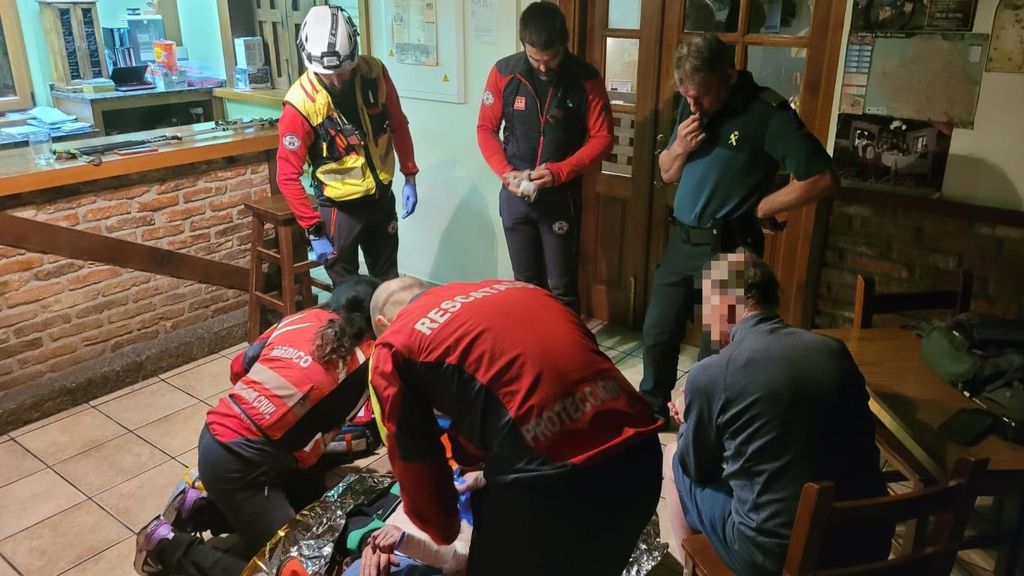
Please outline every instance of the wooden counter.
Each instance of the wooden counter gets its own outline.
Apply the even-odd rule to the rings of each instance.
[[[29,148],[0,151],[0,433],[236,345],[244,339],[252,225],[247,203],[267,198],[275,191],[277,127],[235,131],[220,131],[178,141],[158,143],[158,152],[124,157],[105,153],[101,167],[74,160],[59,161],[55,167],[37,168]],[[76,145],[111,143],[175,133],[185,136],[213,126],[208,124],[75,141]]]
[[[264,89],[244,90],[222,87],[213,89],[213,96],[225,100],[230,100],[262,105],[269,106],[281,106],[287,91],[278,89]]]
[[[213,127],[213,122],[188,126],[75,141],[75,146],[81,147],[112,142],[140,139],[171,133],[181,134],[185,139],[181,141],[162,142],[154,145],[160,150],[152,153],[123,157],[111,153],[102,155],[103,164],[97,167],[78,160],[57,161],[54,167],[38,168],[29,148],[0,151],[0,196],[19,194],[59,186],[84,182],[204,161],[277,149],[278,133],[276,127],[219,132],[188,138],[187,135]]]

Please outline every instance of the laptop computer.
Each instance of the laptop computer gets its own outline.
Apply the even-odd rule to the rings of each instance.
[[[115,67],[111,72],[110,79],[115,85],[115,90],[122,92],[128,92],[141,90],[154,89],[156,86],[145,79],[146,72],[148,68],[147,64],[123,67]]]

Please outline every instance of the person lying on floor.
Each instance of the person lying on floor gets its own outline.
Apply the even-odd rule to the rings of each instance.
[[[350,565],[341,576],[444,576],[464,574],[469,554],[469,543],[472,532],[472,517],[466,502],[466,509],[460,508],[461,522],[459,535],[453,543],[446,545],[435,544],[429,536],[414,525],[401,507],[389,518],[385,526],[369,537],[367,545],[363,548],[362,557]],[[462,483],[456,483],[456,489],[464,495],[484,486],[485,482],[482,472],[467,472]]]
[[[695,532],[703,532],[727,567],[744,576],[779,574],[782,568],[802,486],[809,481],[830,480],[836,483],[840,500],[859,499],[885,495],[865,381],[845,345],[839,340],[787,325],[775,311],[779,302],[779,283],[768,265],[748,252],[720,254],[709,262],[702,275],[702,319],[713,343],[723,348],[720,353],[699,361],[688,374],[684,396],[668,407],[680,426],[677,445],[666,447],[663,473],[667,515],[674,537],[671,541],[677,555],[680,541]],[[847,554],[858,559],[886,558],[890,534],[857,534],[843,540]]]
[[[163,514],[153,519],[137,534],[135,568],[140,574],[185,576],[200,575],[237,576],[255,553],[301,509],[325,493],[323,475],[308,472],[338,428],[365,403],[368,392],[365,361],[371,350],[373,333],[369,313],[370,299],[379,281],[357,275],[343,280],[335,289],[326,304],[285,317],[238,356],[232,364],[233,389],[208,412],[198,447],[198,468],[206,494],[183,483]],[[241,543],[228,553],[206,545],[186,532],[206,498],[225,516],[230,532],[238,536]],[[191,526],[191,531],[202,531],[204,527]]]

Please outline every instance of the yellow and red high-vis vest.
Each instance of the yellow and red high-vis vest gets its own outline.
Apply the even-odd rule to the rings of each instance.
[[[314,177],[322,184],[321,190],[323,195],[335,201],[345,201],[375,194],[377,185],[373,173],[374,168],[381,183],[387,185],[392,181],[395,171],[395,156],[391,134],[387,127],[386,101],[388,96],[383,64],[379,59],[361,55],[352,74],[363,133],[363,146],[356,146],[356,152],[335,158],[325,157],[317,151],[322,145],[319,128],[336,112],[330,96],[313,71],[307,71],[290,87],[284,99],[285,103],[294,107],[313,127],[318,138],[311,148],[309,155]],[[373,169],[367,161],[367,152],[372,160]]]

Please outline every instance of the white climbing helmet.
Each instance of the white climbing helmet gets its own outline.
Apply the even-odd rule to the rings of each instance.
[[[358,56],[358,31],[349,14],[342,7],[321,5],[311,8],[305,18],[300,29],[297,45],[307,69],[318,73],[331,74],[350,70],[355,67]]]

